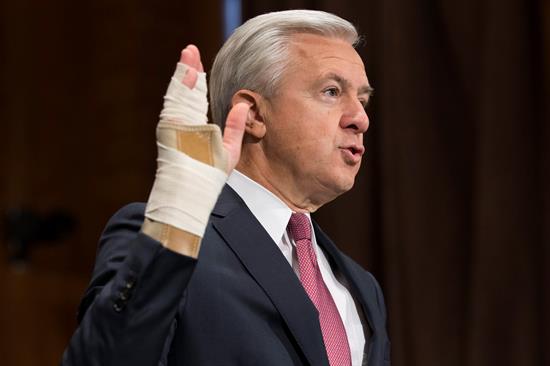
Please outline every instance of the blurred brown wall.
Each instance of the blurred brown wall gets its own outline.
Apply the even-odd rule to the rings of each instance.
[[[0,358],[5,365],[57,365],[68,339],[75,328],[76,307],[91,273],[98,236],[110,215],[125,203],[146,200],[153,178],[155,163],[154,131],[164,92],[182,47],[191,42],[200,46],[205,66],[209,67],[222,40],[219,1],[207,0],[194,4],[183,1],[164,1],[156,3],[143,1],[104,1],[82,2],[68,1],[6,0],[0,4],[0,76],[1,80],[0,99],[0,213],[3,217],[9,209],[23,208],[45,215],[55,209],[63,209],[77,220],[76,230],[64,240],[32,249],[26,269],[21,271],[8,264],[8,253],[5,238],[5,223],[1,225],[0,260],[0,284],[2,291],[0,306]]]

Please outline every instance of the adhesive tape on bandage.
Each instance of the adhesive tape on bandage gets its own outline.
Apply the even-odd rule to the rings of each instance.
[[[145,216],[154,221],[168,224],[201,237],[203,236],[210,214],[228,176],[219,169],[213,167],[193,159],[181,152],[157,142],[158,149],[157,170],[155,181],[147,204]]]
[[[178,121],[190,125],[203,124],[207,124],[207,115],[208,107],[207,92],[206,73],[199,71],[196,84],[192,89],[183,84],[182,81],[189,68],[188,66],[182,63],[178,63],[175,72],[170,81],[164,100],[164,104],[160,116],[161,119],[168,119]]]

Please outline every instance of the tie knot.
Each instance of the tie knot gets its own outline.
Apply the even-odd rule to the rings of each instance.
[[[289,231],[295,241],[306,239],[311,241],[311,229],[309,219],[306,214],[300,213],[292,213],[288,226]]]

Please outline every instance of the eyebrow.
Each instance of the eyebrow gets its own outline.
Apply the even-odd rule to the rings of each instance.
[[[351,82],[348,80],[335,73],[329,73],[323,76],[324,79],[331,79],[339,83],[343,86],[347,88],[351,87]],[[374,92],[374,87],[373,89],[369,84],[361,86],[358,90],[358,94],[367,94],[370,98]]]

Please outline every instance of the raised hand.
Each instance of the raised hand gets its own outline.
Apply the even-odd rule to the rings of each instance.
[[[181,254],[197,258],[199,251],[200,243],[213,208],[230,172],[234,169],[239,160],[246,121],[248,117],[249,107],[246,103],[237,103],[229,112],[223,137],[217,125],[207,123],[207,83],[198,48],[192,44],[182,50],[179,62],[167,90],[157,129],[157,142],[158,152],[156,177],[147,204],[142,232],[157,240],[166,247]]]
[[[223,146],[227,154],[227,167],[226,172],[230,173],[234,168],[238,162],[240,157],[242,140],[244,132],[245,124],[248,115],[249,107],[246,103],[238,103],[230,111],[227,118],[223,135]],[[204,72],[199,49],[193,44],[187,46],[181,51],[180,62],[188,66],[187,70],[180,82],[191,89],[195,88],[198,79],[199,73]]]

